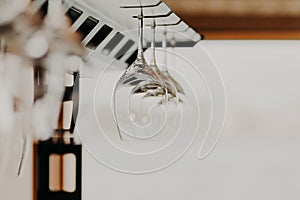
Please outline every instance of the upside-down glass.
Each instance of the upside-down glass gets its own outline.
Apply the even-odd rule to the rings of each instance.
[[[182,87],[171,75],[169,72],[168,67],[167,56],[168,58],[167,49],[167,31],[164,31],[164,39],[162,45],[165,52],[164,61],[163,65],[159,66],[161,67],[161,70],[165,77],[166,77],[170,80],[172,81],[176,88],[177,92],[183,95],[185,95],[184,89]],[[178,100],[181,101],[183,100]]]
[[[153,20],[153,24],[151,25],[152,33],[151,50],[152,52],[151,57],[150,66],[159,76],[165,84],[168,94],[168,101],[171,101],[175,103],[178,103],[178,100],[177,89],[172,80],[167,76],[165,76],[165,74],[160,71],[157,65],[156,54],[156,49],[155,42],[156,42],[155,38],[156,32],[156,24],[155,20]]]
[[[144,57],[143,46],[143,13],[141,9],[141,13],[138,17],[139,25],[139,40],[138,55],[136,60],[122,75],[114,88],[113,105],[115,122],[116,122],[119,133],[120,139],[125,140],[124,136],[128,138],[142,140],[148,140],[156,136],[164,126],[166,117],[165,110],[165,105],[168,99],[168,93],[165,84],[160,77],[147,63]]]

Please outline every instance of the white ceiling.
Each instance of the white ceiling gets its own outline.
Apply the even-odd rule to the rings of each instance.
[[[123,9],[119,6],[134,5],[140,5],[140,2],[137,0],[128,0],[124,1],[120,0],[109,0],[111,1],[103,0],[86,0],[85,3],[88,4],[93,11],[94,12],[101,14],[115,22],[121,29],[122,31],[135,30],[135,33],[138,25],[137,20],[131,17],[140,13],[139,9]],[[199,35],[191,29],[186,32],[182,33],[179,32],[178,31],[186,30],[188,26],[186,23],[182,22],[179,26],[169,27],[170,32],[177,32],[175,37],[178,37],[178,40],[187,40],[187,38],[198,41],[200,39]],[[143,9],[144,15],[152,15],[165,14],[169,12],[170,8],[165,4],[160,4],[160,6],[155,8],[147,8]],[[169,18],[164,18],[156,19],[156,24],[177,23],[180,19],[176,14],[172,14]],[[141,5],[150,5],[157,4],[160,0],[141,0]],[[145,25],[152,23],[153,19],[145,19]],[[146,34],[146,38],[150,39],[150,34],[147,30]],[[156,38],[161,41],[162,34]],[[174,34],[170,34],[171,38]],[[81,0],[76,2],[82,2]]]

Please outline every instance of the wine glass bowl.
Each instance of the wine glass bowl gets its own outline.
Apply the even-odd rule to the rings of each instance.
[[[116,84],[114,91],[114,116],[118,128],[120,139],[123,140],[122,133],[132,138],[139,139],[146,139],[153,138],[161,129],[165,124],[165,112],[164,105],[168,98],[166,85],[165,84],[155,70],[152,69],[147,63],[144,57],[143,46],[143,13],[141,9],[141,13],[137,18],[139,21],[139,42],[138,55],[136,60],[122,75]]]
[[[185,94],[184,90],[180,84],[172,77],[168,71],[164,71],[162,74],[162,75],[164,78],[164,80],[168,81],[173,84],[172,85],[174,88],[175,86],[176,91],[179,93],[184,95]]]
[[[176,88],[171,79],[170,79],[161,72],[163,71],[160,71],[157,65],[156,56],[156,48],[155,44],[156,32],[156,24],[155,19],[153,19],[153,23],[150,25],[152,32],[152,36],[151,45],[152,53],[151,57],[150,68],[154,70],[163,82],[167,90],[167,92],[168,96],[167,101],[170,101],[175,99],[176,103],[178,102],[177,96],[177,92]]]
[[[168,65],[169,65],[167,61],[168,56],[167,43],[167,32],[166,29],[163,33],[164,37],[162,44],[163,49],[165,53],[164,58],[164,63],[161,65],[160,66],[163,76],[167,78],[166,79],[173,83],[173,84],[175,87],[177,92],[183,95],[185,95],[185,92],[183,88],[179,83],[179,82],[174,79],[169,72],[168,67],[169,69]],[[174,48],[176,43],[175,38],[173,37],[170,42]]]
[[[151,127],[154,121],[156,121],[152,118],[160,118],[164,118],[164,116],[160,117],[156,116],[151,118],[151,113],[153,113],[153,105],[157,105],[161,102],[165,102],[166,97],[166,89],[164,85],[157,75],[145,62],[142,67],[138,64],[134,63],[121,77],[117,83],[114,90],[114,109],[115,119],[119,130],[119,134],[123,133],[124,134],[134,138],[144,138],[148,136],[139,136],[138,132],[144,132],[143,129],[146,128],[152,129],[155,133],[155,127]],[[120,134],[121,140],[122,138]]]

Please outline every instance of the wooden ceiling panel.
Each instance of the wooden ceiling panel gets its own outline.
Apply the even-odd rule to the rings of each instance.
[[[164,0],[180,17],[193,27],[200,33],[204,35],[206,39],[300,39],[300,0],[262,0],[258,1],[240,0]]]

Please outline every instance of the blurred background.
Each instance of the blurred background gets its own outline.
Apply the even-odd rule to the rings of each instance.
[[[186,199],[191,200],[203,199],[208,200],[251,200],[255,199],[264,200],[280,200],[284,199],[295,200],[300,199],[300,133],[299,115],[300,111],[300,82],[299,77],[300,67],[300,42],[296,41],[204,41],[200,43],[207,51],[217,65],[223,78],[226,89],[227,101],[227,112],[226,121],[222,136],[216,148],[210,156],[204,160],[199,160],[197,156],[201,142],[199,136],[192,147],[183,158],[167,169],[152,174],[138,175],[125,174],[109,169],[96,160],[83,147],[83,200],[112,199],[131,199],[136,200],[140,199],[149,200],[157,199],[178,200]],[[32,164],[28,162],[26,168],[26,172],[21,179],[9,179],[4,182],[0,183],[0,196],[12,200],[32,200]],[[197,51],[187,49],[176,51],[183,55],[190,55],[191,62],[197,62]]]
[[[118,199],[169,200],[197,200],[201,199],[210,200],[256,200],[300,200],[300,194],[300,100],[300,42],[296,40],[300,38],[300,0],[263,0],[259,1],[233,0],[166,0],[172,9],[189,24],[208,39],[200,42],[200,48],[204,48],[215,63],[223,79],[227,97],[227,113],[225,125],[221,139],[212,154],[206,160],[199,160],[197,156],[201,142],[198,137],[194,144],[184,157],[170,167],[156,173],[137,176],[114,171],[102,165],[96,160],[83,147],[83,200],[96,200],[101,199],[114,200]],[[23,176],[19,179],[14,178],[0,179],[0,198],[12,200],[32,200],[34,192],[32,188],[32,162],[27,162],[26,170]],[[176,50],[177,54],[188,55],[189,60],[194,63],[200,63],[197,48]],[[261,40],[244,40],[246,39],[263,39]],[[91,3],[98,0],[90,0]]]

